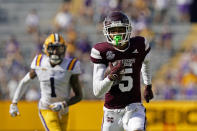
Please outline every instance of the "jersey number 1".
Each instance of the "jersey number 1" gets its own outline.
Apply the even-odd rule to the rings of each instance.
[[[52,77],[50,78],[51,90],[51,97],[56,97],[55,90],[54,81],[54,77]]]

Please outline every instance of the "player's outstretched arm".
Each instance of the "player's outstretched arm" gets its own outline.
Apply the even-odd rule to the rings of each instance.
[[[144,98],[148,104],[150,100],[154,97],[153,94],[152,89],[151,78],[150,63],[150,58],[149,54],[148,54],[145,59],[142,65],[142,70],[141,68],[142,74],[142,75],[144,82],[145,86],[144,93]]]
[[[20,99],[23,95],[23,94],[25,91],[25,90],[31,79],[35,78],[36,76],[35,70],[31,69],[21,80],[18,85],[13,98],[12,103],[10,106],[10,110],[9,111],[10,115],[14,117],[20,114],[18,110],[17,104]]]
[[[82,92],[81,86],[79,80],[79,75],[77,74],[74,75],[72,75],[70,79],[70,83],[75,94],[76,95],[72,97],[67,101],[67,105],[72,105],[82,100],[82,95],[83,97]]]

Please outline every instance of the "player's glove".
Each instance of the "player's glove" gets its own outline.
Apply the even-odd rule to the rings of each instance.
[[[144,99],[145,99],[148,104],[150,99],[151,100],[153,98],[152,85],[147,85],[145,86],[144,95]]]
[[[111,71],[109,75],[108,74],[108,78],[112,81],[117,81],[121,79],[120,77],[121,77],[120,73],[124,68],[124,66],[122,60],[118,60],[116,65],[113,66],[113,65],[110,61],[109,64]]]
[[[56,112],[61,111],[59,110],[64,110],[67,105],[66,101],[62,101],[64,102],[56,102],[50,105],[49,106],[50,109]]]
[[[18,109],[18,108],[16,103],[12,103],[10,106],[10,108],[9,112],[12,117],[15,117],[21,114],[19,112]]]

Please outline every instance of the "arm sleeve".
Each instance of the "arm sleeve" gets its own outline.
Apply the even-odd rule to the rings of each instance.
[[[149,42],[145,37],[145,42],[144,40],[145,46],[145,51],[147,51],[150,47]]]
[[[93,77],[93,91],[95,96],[100,97],[102,96],[109,91],[113,83],[113,81],[110,81],[108,77],[104,78],[104,74],[106,67],[104,64],[94,64]]]
[[[145,57],[144,63],[143,61],[141,72],[142,72],[142,77],[145,85],[150,85],[151,83],[151,76],[150,61],[150,53],[146,55],[148,56]]]
[[[18,85],[13,98],[12,103],[17,103],[23,95],[26,89],[25,86],[26,88],[31,79],[30,76],[30,75],[29,71],[19,83],[19,85]]]

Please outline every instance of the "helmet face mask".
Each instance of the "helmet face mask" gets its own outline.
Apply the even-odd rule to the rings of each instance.
[[[56,64],[60,63],[61,61],[64,57],[66,47],[63,45],[58,43],[56,44],[49,44],[47,50],[48,51],[51,63]]]
[[[112,28],[108,28],[108,34],[109,32],[108,36],[107,36],[110,41],[112,41],[112,44],[117,46],[121,46],[123,44],[121,43],[126,43],[125,38],[126,40],[126,28],[124,27],[110,27]]]
[[[66,49],[66,45],[64,40],[62,36],[56,33],[55,34],[51,34],[46,40],[43,47],[44,47],[44,52],[49,58],[51,64],[55,65],[60,64],[65,56]]]
[[[65,53],[65,46],[61,44],[57,43],[59,44],[49,44],[47,50],[47,51],[51,56],[55,51],[55,54],[60,55]]]
[[[132,28],[131,25],[129,18],[124,14],[121,12],[114,11],[116,12],[112,12],[108,17],[106,17],[103,23],[103,32],[107,40],[107,42],[115,46],[122,46],[126,44],[129,41],[131,33]]]

